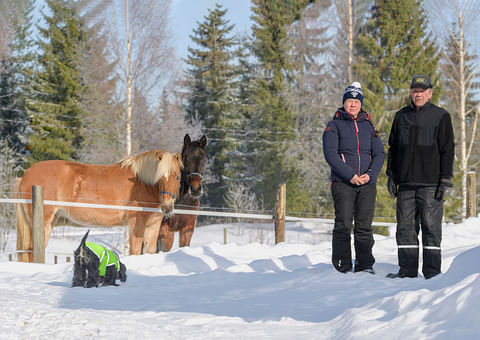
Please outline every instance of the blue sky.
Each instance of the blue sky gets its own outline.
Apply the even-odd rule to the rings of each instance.
[[[208,9],[214,9],[216,2],[228,10],[226,17],[235,27],[233,31],[234,34],[238,33],[249,32],[251,24],[250,15],[251,15],[250,6],[250,0],[172,0],[171,20],[172,30],[174,34],[176,43],[176,50],[178,57],[183,58],[187,57],[187,47],[192,44],[189,37],[193,29],[197,27],[197,22],[203,22],[205,17],[208,13]],[[45,10],[44,4],[41,0],[37,2],[37,9],[41,9]],[[37,20],[41,20],[40,10],[37,10],[36,15]]]
[[[251,14],[250,7],[251,5],[249,0],[172,0],[172,10],[171,21],[173,30],[175,35],[177,56],[184,59],[187,55],[187,47],[192,45],[190,37],[193,29],[197,27],[197,22],[203,22],[205,17],[208,13],[208,9],[214,9],[216,2],[228,10],[226,17],[235,27],[233,31],[234,34],[238,33],[249,32],[251,24],[250,16]]]

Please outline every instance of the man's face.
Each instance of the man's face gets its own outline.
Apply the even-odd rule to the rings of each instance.
[[[412,90],[411,88],[411,93],[412,99],[416,107],[421,107],[423,106],[431,99],[432,95],[432,89],[414,88]]]

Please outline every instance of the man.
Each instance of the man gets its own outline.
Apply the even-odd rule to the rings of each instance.
[[[412,101],[410,105],[405,107],[396,113],[389,137],[389,149],[387,166],[388,184],[388,190],[392,197],[397,197],[397,226],[396,239],[398,247],[399,272],[386,275],[391,278],[417,277],[418,273],[419,245],[418,232],[422,231],[423,259],[422,273],[426,279],[432,278],[441,272],[441,250],[440,246],[442,235],[443,200],[452,186],[454,155],[454,137],[450,114],[445,110],[430,103],[432,96],[432,81],[427,75],[415,75],[412,80],[410,88]]]

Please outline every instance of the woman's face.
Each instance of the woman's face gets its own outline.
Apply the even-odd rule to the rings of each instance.
[[[361,108],[361,101],[358,99],[349,98],[345,100],[344,104],[344,108],[347,113],[353,117],[356,118]]]

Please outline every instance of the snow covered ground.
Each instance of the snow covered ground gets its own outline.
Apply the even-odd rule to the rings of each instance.
[[[8,254],[15,249],[15,234],[10,235],[6,253],[0,253],[0,339],[256,339],[479,339],[480,332],[480,218],[472,218],[461,224],[445,224],[443,243],[443,274],[431,279],[386,279],[385,274],[398,270],[394,236],[375,236],[376,275],[357,273],[340,274],[331,267],[330,226],[307,223],[287,223],[286,243],[274,245],[273,225],[233,224],[204,226],[195,231],[191,247],[180,249],[174,248],[171,253],[122,257],[128,269],[128,281],[120,286],[87,289],[71,287],[73,263],[65,263],[65,256],[72,255],[86,228],[56,228],[48,246],[45,265],[8,262]],[[106,244],[121,251],[123,244],[123,228],[92,229],[89,241]],[[224,228],[228,228],[227,244],[223,244]],[[59,264],[52,264],[55,253],[59,259]]]

